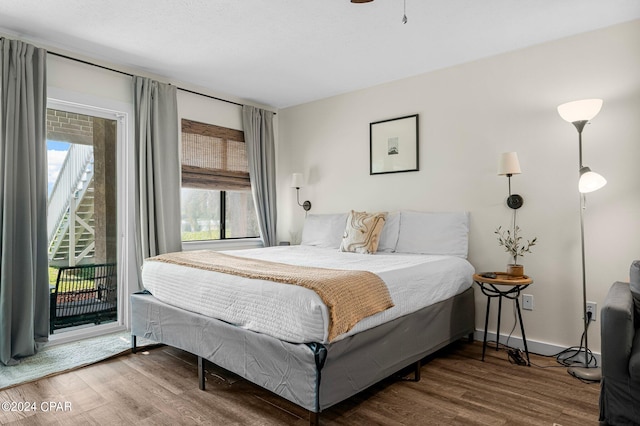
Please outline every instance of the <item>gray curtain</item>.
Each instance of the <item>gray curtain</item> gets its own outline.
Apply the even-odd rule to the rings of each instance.
[[[48,338],[49,306],[47,231],[46,211],[47,207],[46,95],[46,51],[16,40],[0,39],[1,92],[0,123],[0,363],[7,365],[17,364],[22,357],[33,355]]]
[[[245,105],[243,109],[243,126],[247,151],[247,156],[252,189],[253,198],[257,214],[261,237],[265,247],[276,245],[276,220],[275,159],[275,152],[273,128],[273,112]]]
[[[176,87],[134,75],[133,81],[134,91],[135,125],[135,154],[136,182],[135,186],[136,244],[136,254],[139,272],[145,258],[169,252],[181,251],[180,172],[179,139]]]

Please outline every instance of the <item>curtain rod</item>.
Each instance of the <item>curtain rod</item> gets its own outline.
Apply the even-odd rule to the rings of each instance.
[[[133,74],[112,68],[94,63],[55,52],[47,51],[47,53],[56,56],[88,65],[114,72],[132,77],[134,76]],[[216,100],[240,106],[244,106],[244,104],[217,97],[210,95],[205,94],[176,86],[178,90],[194,94]],[[274,115],[276,114],[274,111]]]

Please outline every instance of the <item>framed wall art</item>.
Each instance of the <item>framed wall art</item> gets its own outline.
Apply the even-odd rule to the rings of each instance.
[[[370,123],[370,175],[415,171],[419,171],[418,162],[418,114]]]

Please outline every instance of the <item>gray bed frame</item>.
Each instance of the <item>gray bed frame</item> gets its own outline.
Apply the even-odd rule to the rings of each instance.
[[[473,340],[475,312],[473,288],[469,288],[461,294],[373,328],[329,344],[311,343],[301,344],[282,341],[273,337],[244,329],[222,321],[168,305],[145,293],[131,294],[132,316],[132,348],[135,353],[137,336],[175,347],[197,355],[200,389],[204,389],[204,363],[205,359],[273,392],[309,411],[310,424],[317,425],[321,411],[348,398],[408,366],[416,364],[416,380],[419,380],[420,359],[465,336]]]

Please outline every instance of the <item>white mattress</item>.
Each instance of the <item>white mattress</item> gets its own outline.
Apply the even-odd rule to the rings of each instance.
[[[144,264],[142,274],[144,287],[162,302],[187,310],[219,319],[238,326],[294,343],[328,342],[328,310],[316,293],[303,287],[241,277],[167,263],[151,261]],[[227,254],[290,264],[349,270],[367,270],[375,273],[386,283],[395,306],[387,310],[363,319],[349,331],[337,337],[335,341],[394,319],[459,294],[471,286],[474,269],[468,261],[460,257],[389,253],[378,253],[371,255],[338,252],[335,248],[330,249],[306,246],[288,246],[232,251]]]

